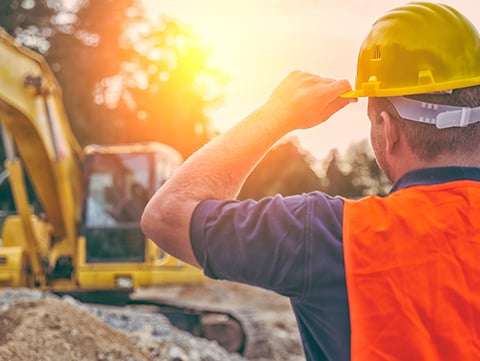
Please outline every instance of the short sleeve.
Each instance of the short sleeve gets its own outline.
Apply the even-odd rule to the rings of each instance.
[[[329,197],[318,191],[307,194],[289,197],[275,196],[259,200],[231,201],[205,200],[197,206],[192,216],[190,227],[190,236],[193,250],[198,261],[203,268],[206,275],[212,278],[230,280],[269,289],[292,298],[299,298],[310,283],[309,274],[312,268],[311,251],[314,243],[317,248],[319,242],[333,242],[332,235],[341,235],[341,223],[337,222],[341,216],[343,204],[339,199]],[[322,259],[314,261],[322,263]]]

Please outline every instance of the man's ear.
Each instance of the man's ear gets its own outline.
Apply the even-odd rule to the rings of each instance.
[[[391,154],[395,151],[399,141],[400,137],[400,132],[397,124],[392,118],[388,112],[382,111],[380,115],[384,123],[385,139],[386,140],[385,149],[386,152]]]

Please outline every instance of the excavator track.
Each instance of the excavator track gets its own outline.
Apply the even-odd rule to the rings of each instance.
[[[272,357],[272,351],[268,339],[268,333],[263,324],[259,322],[251,311],[244,309],[230,310],[220,307],[214,307],[210,304],[203,304],[169,300],[158,298],[132,298],[127,302],[126,307],[131,308],[138,308],[163,315],[169,319],[173,326],[190,333],[198,337],[202,337],[216,342],[228,351],[238,353],[247,358],[254,359],[264,358],[268,359]]]

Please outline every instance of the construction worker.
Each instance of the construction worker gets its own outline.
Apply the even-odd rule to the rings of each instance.
[[[480,360],[480,193],[480,37],[474,26],[461,14],[449,6],[424,2],[412,2],[388,12],[374,23],[360,49],[355,87],[353,91],[347,81],[329,79],[302,72],[294,72],[281,82],[267,102],[238,124],[195,153],[153,197],[144,211],[142,223],[144,232],[164,250],[203,269],[212,278],[236,281],[269,289],[291,298],[307,360]],[[290,131],[320,124],[357,97],[368,97],[368,114],[371,124],[371,142],[379,165],[395,185],[387,197],[368,197],[355,201],[318,192],[288,197],[276,196],[259,200],[235,200],[245,178],[273,144]]]

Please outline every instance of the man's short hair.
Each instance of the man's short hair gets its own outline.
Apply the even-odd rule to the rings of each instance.
[[[393,119],[397,122],[404,133],[411,148],[421,159],[426,161],[431,160],[442,154],[451,154],[458,157],[475,152],[480,151],[480,122],[464,127],[455,127],[442,129],[438,129],[435,125],[404,119],[400,116],[390,101],[384,98],[376,97],[368,98],[375,117],[377,119],[382,111],[388,112]],[[410,95],[405,97],[424,102],[437,104],[470,107],[480,107],[480,86],[474,86],[465,88],[456,89],[449,93],[438,93]]]

